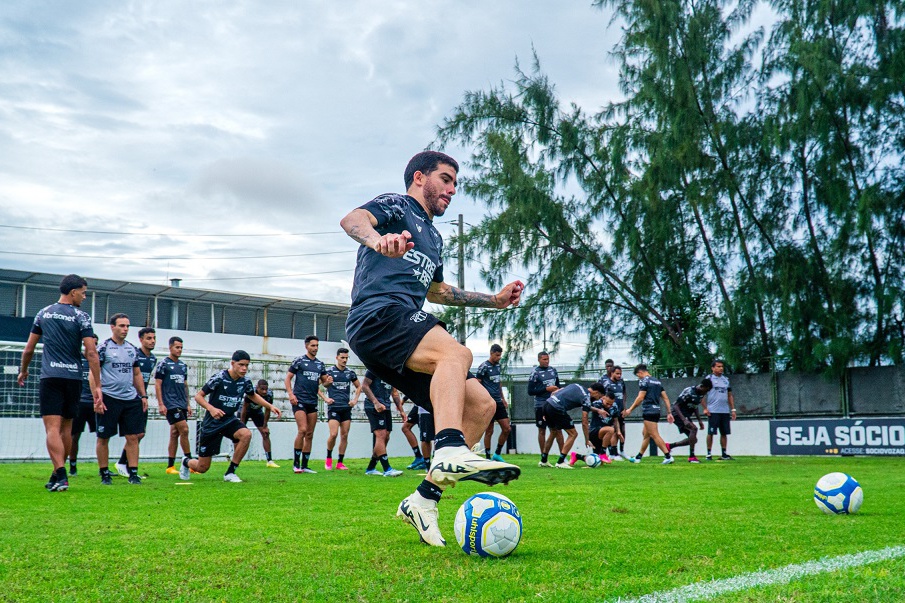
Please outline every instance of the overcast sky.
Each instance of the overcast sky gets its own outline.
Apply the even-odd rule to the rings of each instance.
[[[337,225],[344,213],[382,192],[402,190],[402,170],[410,157],[433,142],[437,127],[470,90],[479,90],[512,78],[516,59],[529,66],[533,47],[564,102],[574,102],[591,111],[618,97],[618,70],[609,53],[621,34],[607,13],[591,7],[589,1],[473,0],[450,3],[400,2],[2,2],[0,12],[0,267],[160,283],[179,276],[184,286],[348,302],[356,246]],[[475,224],[485,210],[460,194],[438,227],[449,237],[458,212]],[[30,230],[23,227],[117,232],[109,234]],[[452,149],[468,172],[468,149]],[[470,275],[468,288],[485,289]]]

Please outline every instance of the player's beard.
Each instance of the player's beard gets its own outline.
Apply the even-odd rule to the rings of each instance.
[[[428,180],[425,184],[423,190],[423,194],[427,208],[430,212],[432,216],[441,216],[445,214],[446,209],[442,204],[440,199],[441,195],[435,186]]]

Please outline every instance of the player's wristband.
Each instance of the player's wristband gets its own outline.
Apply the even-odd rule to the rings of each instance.
[[[148,399],[148,396],[147,395],[144,395],[140,396],[140,399]]]

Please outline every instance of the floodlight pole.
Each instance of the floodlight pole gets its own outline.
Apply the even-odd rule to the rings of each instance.
[[[463,214],[458,214],[458,287],[463,290],[465,286],[464,281],[464,218]],[[465,346],[466,340],[466,308],[462,305],[458,319],[458,339],[461,344]]]

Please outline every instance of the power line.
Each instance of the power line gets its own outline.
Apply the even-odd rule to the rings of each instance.
[[[65,258],[94,259],[105,259],[154,261],[175,260],[190,260],[194,261],[215,260],[258,259],[270,259],[289,258],[356,253],[356,250],[345,250],[341,251],[278,255],[244,256],[212,257],[142,257],[126,256],[113,258],[111,255],[87,255],[65,254]],[[0,250],[0,253],[5,254],[50,257],[61,258],[61,253],[46,253],[24,252]]]
[[[131,236],[155,236],[178,237],[229,237],[227,238],[240,237],[303,236],[321,235],[334,234],[332,235],[340,234],[339,231],[328,231],[312,232],[292,233],[220,234],[173,233],[152,233],[137,231],[114,231],[70,229],[13,225],[0,224],[0,228],[20,230],[41,231],[48,231],[68,233],[114,235]]]
[[[338,270],[318,272],[306,273],[283,274],[277,275],[256,276],[238,277],[199,278],[185,278],[181,280],[184,282],[207,281],[242,280],[280,278],[306,276],[353,272],[355,269],[346,269],[342,270]]]

